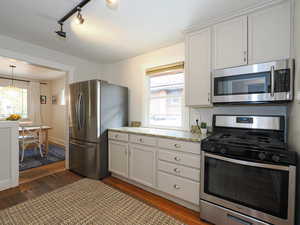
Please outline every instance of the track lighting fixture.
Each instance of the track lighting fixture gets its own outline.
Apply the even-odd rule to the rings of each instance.
[[[79,6],[77,9],[77,13],[78,12],[75,20],[76,24],[79,24],[77,25],[82,24],[84,23],[84,19],[81,13],[81,9]]]
[[[66,32],[63,31],[63,23],[59,23],[60,27],[60,30],[55,32],[57,35],[63,38],[66,38]]]
[[[76,13],[77,13],[77,15],[75,21],[78,24],[82,24],[84,23],[84,19],[81,13],[82,8],[88,3],[92,0],[82,0],[77,6],[72,9],[63,17],[58,21],[58,23],[60,26],[60,30],[55,32],[57,35],[63,38],[66,38],[66,32],[63,31],[63,25],[66,20],[67,20]],[[111,9],[117,9],[119,6],[119,1],[121,0],[104,0],[106,4],[107,7]]]

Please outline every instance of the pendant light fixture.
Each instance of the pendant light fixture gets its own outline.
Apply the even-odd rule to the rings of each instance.
[[[15,80],[14,77],[14,69],[17,67],[14,65],[9,65],[9,66],[11,69],[11,83],[8,87],[8,88],[13,89],[15,89],[14,80]]]

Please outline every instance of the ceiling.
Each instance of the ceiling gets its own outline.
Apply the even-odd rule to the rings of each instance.
[[[60,71],[45,67],[30,64],[26,62],[18,60],[2,57],[0,57],[0,75],[11,76],[12,72],[10,65],[15,65],[16,67],[14,70],[14,76],[18,77],[25,78],[32,80],[40,80],[44,81],[53,80],[60,78],[66,75],[65,71]]]
[[[74,18],[70,19],[65,26],[68,37],[65,41],[59,38],[53,32],[58,29],[56,21],[62,17],[80,1],[75,0],[8,0],[6,1],[1,1],[0,14],[0,34],[55,50],[100,63],[109,63],[131,57],[156,49],[174,44],[183,40],[183,31],[192,25],[203,23],[211,19],[230,14],[239,10],[273,0],[120,0],[120,6],[118,10],[113,10],[106,7],[104,0],[93,0],[81,10],[86,22],[82,25],[78,25],[74,23]]]

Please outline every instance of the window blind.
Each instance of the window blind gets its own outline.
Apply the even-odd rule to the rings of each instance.
[[[159,66],[147,69],[146,71],[146,75],[149,76],[156,76],[168,74],[176,74],[180,73],[184,71],[184,62],[176,62],[176,63]]]

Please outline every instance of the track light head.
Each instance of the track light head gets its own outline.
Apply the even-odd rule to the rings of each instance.
[[[107,7],[114,10],[118,9],[119,5],[119,0],[105,0]]]
[[[60,25],[60,30],[55,32],[57,35],[63,38],[66,38],[66,32],[63,31],[63,23],[59,23]]]
[[[76,24],[78,24],[79,25],[84,23],[84,19],[81,13],[81,9],[79,6],[77,9],[77,13],[78,12],[75,20]]]

